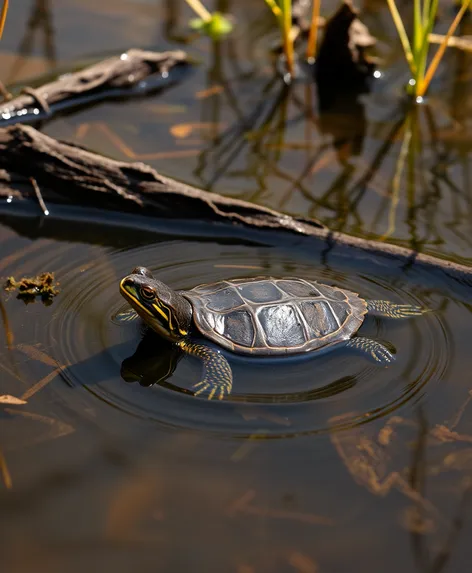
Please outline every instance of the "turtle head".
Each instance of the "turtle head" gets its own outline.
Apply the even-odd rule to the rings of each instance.
[[[131,274],[123,278],[120,283],[120,291],[122,295],[131,305],[145,322],[161,336],[174,341],[184,338],[189,332],[192,319],[192,307],[189,301],[160,281],[154,278],[150,270],[144,267],[136,267]]]

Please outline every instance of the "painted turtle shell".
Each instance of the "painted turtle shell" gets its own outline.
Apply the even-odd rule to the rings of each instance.
[[[187,298],[193,306],[193,317],[195,325],[202,335],[212,340],[223,347],[240,354],[265,355],[287,355],[312,351],[350,339],[362,324],[367,310],[366,302],[355,293],[342,289],[298,278],[252,278],[230,280],[199,286],[187,291],[180,291],[181,295]]]

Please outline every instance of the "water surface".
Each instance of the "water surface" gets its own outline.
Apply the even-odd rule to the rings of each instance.
[[[389,259],[377,259],[288,234],[248,231],[233,227],[158,221],[52,206],[49,219],[38,219],[36,207],[12,203],[0,207],[0,277],[55,273],[61,291],[50,306],[24,303],[13,294],[1,294],[0,394],[23,398],[27,404],[3,404],[0,416],[1,508],[0,530],[6,572],[103,570],[270,572],[467,572],[471,558],[470,481],[472,456],[470,327],[472,306],[469,285]],[[317,217],[334,229],[397,243],[454,260],[472,261],[470,161],[470,55],[453,52],[436,82],[429,108],[421,108],[410,136],[415,145],[397,188],[391,185],[408,129],[400,120],[397,95],[405,70],[393,41],[394,34],[387,10],[365,3],[366,19],[380,36],[379,52],[386,60],[385,75],[369,95],[342,111],[318,114],[315,90],[300,83],[288,90],[274,77],[267,51],[275,31],[261,16],[266,8],[251,2],[218,2],[244,23],[229,41],[218,45],[188,35],[185,24],[190,14],[183,2],[94,2],[71,0],[12,4],[0,58],[0,69],[6,83],[20,82],[136,46],[155,49],[183,47],[202,61],[192,76],[168,92],[143,99],[104,103],[61,116],[41,127],[46,133],[88,146],[95,151],[123,160],[143,160],[164,173],[202,187],[299,215]],[[246,276],[298,276],[354,290],[363,296],[424,305],[432,311],[413,320],[397,321],[368,317],[360,333],[386,341],[396,349],[396,361],[388,367],[377,366],[361,355],[343,348],[301,360],[255,362],[233,357],[234,387],[228,400],[210,402],[191,393],[202,372],[198,360],[185,356],[170,364],[172,349],[135,322],[118,325],[112,317],[125,304],[118,291],[118,281],[136,265],[145,265],[173,288],[191,288],[199,283]],[[152,382],[173,365],[173,375],[158,385]],[[336,4],[325,2],[326,14]]]

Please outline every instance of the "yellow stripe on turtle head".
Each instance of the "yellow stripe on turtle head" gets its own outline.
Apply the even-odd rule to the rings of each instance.
[[[152,306],[168,321],[169,329],[174,333],[176,329],[174,325],[172,320],[173,316],[173,312],[171,308],[170,308],[161,301],[159,301],[159,308],[156,304]],[[184,336],[188,334],[187,330],[182,329],[177,325],[179,333]],[[163,308],[167,313],[167,315],[165,314]]]
[[[175,330],[174,326],[172,322],[172,310],[161,301],[160,300],[160,305],[166,310],[168,314],[168,318],[169,326],[170,330],[174,331]]]
[[[119,286],[120,290],[124,295],[132,300],[133,305],[139,307],[138,314],[144,314],[154,319],[160,318],[156,315],[160,315],[166,324],[165,327],[176,336],[188,336],[188,330],[184,328],[183,330],[175,319],[175,317],[173,308],[166,305],[157,297],[154,302],[149,301],[146,306],[141,302],[137,286],[131,282],[126,282],[129,277],[126,277],[121,280]]]
[[[170,330],[174,332],[176,329],[172,321],[173,313],[172,309],[170,308],[161,301],[160,300],[160,305],[167,311],[168,315],[168,321]],[[188,332],[187,330],[182,329],[177,325],[178,330],[181,335],[185,336],[189,333]],[[163,313],[160,310],[161,314]]]
[[[170,317],[160,308],[158,304],[152,304],[152,307],[169,323],[169,327],[172,329]]]

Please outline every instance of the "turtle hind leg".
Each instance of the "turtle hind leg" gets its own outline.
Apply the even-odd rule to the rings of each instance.
[[[379,363],[388,364],[395,360],[395,356],[384,344],[372,339],[364,337],[354,337],[347,342],[347,347],[362,351],[367,354],[374,360]]]
[[[203,376],[202,380],[194,385],[197,390],[194,395],[204,394],[208,394],[208,400],[216,396],[221,400],[226,395],[230,395],[232,388],[232,371],[228,362],[222,353],[206,345],[190,342],[192,341],[184,340],[179,343],[180,348],[186,352],[201,359],[203,363]]]
[[[419,306],[407,304],[398,304],[385,300],[367,300],[367,306],[368,312],[380,316],[392,318],[407,318],[421,315],[429,311],[427,309]]]

